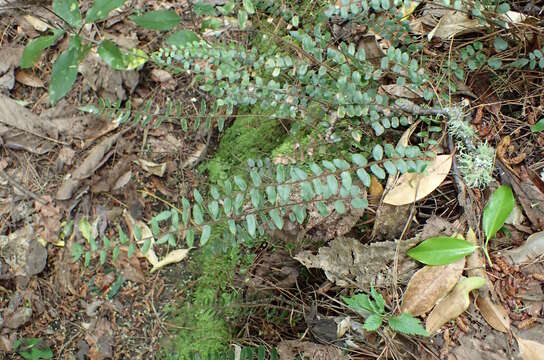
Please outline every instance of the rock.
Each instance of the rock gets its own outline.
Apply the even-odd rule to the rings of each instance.
[[[32,310],[31,308],[23,307],[16,311],[7,318],[6,318],[4,322],[4,326],[11,329],[16,329],[27,323],[31,319],[32,315]]]
[[[31,226],[27,226],[14,232],[7,236],[0,236],[0,256],[9,266],[9,271],[12,275],[17,276],[29,277],[40,273],[45,268],[47,260],[47,251],[44,246],[35,240],[33,231]]]

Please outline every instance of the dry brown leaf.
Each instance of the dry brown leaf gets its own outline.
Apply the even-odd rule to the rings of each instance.
[[[485,279],[478,277],[471,277],[469,278],[462,278],[451,292],[435,306],[429,315],[426,321],[426,330],[431,334],[440,328],[445,323],[456,318],[464,312],[470,305],[469,293],[473,290],[479,288],[485,284]]]
[[[373,197],[378,197],[382,195],[384,191],[384,187],[374,175],[372,175],[371,178],[371,183],[369,189],[369,195]]]
[[[33,74],[27,71],[21,70],[16,72],[15,80],[24,85],[37,88],[43,87],[45,86],[43,82],[43,81]]]
[[[165,266],[170,264],[179,262],[186,258],[191,249],[191,248],[187,249],[177,249],[170,252],[168,254],[155,264],[151,270],[151,274],[152,273],[160,269]]]
[[[516,336],[517,341],[519,346],[520,355],[523,360],[544,360],[544,345],[538,342],[530,340],[523,339]]]
[[[457,283],[463,271],[465,263],[465,257],[454,263],[438,266],[426,266],[416,272],[409,282],[401,304],[401,311],[409,313],[414,316],[419,316],[424,314],[430,310],[438,301],[449,293]]]
[[[142,159],[138,159],[134,161],[136,162],[135,163],[141,166],[143,170],[151,174],[159,177],[163,177],[166,171],[166,163],[156,163]]]
[[[450,10],[445,15],[441,17],[437,25],[427,36],[429,41],[435,36],[441,39],[450,39],[451,37],[465,33],[474,32],[477,28],[481,27],[477,18],[471,19],[466,12]]]
[[[422,98],[423,96],[422,92],[417,89],[413,89],[407,85],[390,84],[388,85],[381,85],[381,89],[390,96],[397,98],[404,98],[412,100],[416,100]]]
[[[452,163],[452,155],[438,155],[427,168],[426,173],[406,173],[400,176],[394,187],[386,194],[383,200],[384,203],[397,206],[409,204],[419,200],[425,197],[431,193],[442,183],[449,173]]]
[[[36,30],[40,32],[42,32],[46,31],[49,27],[49,25],[43,21],[31,15],[27,15],[23,16],[24,20],[30,24]]]
[[[507,310],[500,304],[494,304],[489,296],[479,296],[477,299],[476,304],[480,312],[489,325],[498,331],[506,333],[510,330],[510,320]]]

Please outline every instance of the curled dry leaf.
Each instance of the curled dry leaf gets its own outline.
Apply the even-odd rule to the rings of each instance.
[[[434,191],[444,180],[447,176],[451,168],[453,155],[437,155],[426,170],[426,174],[422,173],[406,173],[400,176],[396,184],[385,196],[383,200],[384,203],[397,206],[409,204],[419,200],[425,197]]]
[[[139,160],[134,161],[139,165],[147,172],[151,174],[159,177],[163,177],[166,171],[166,163],[156,163],[142,159],[137,159]]]
[[[170,264],[179,262],[186,258],[191,249],[191,248],[187,249],[177,249],[170,252],[163,258],[155,264],[151,270],[151,274],[152,273],[160,269],[165,266]]]
[[[439,302],[429,315],[426,322],[426,329],[429,334],[433,333],[441,327],[445,323],[456,318],[464,312],[470,306],[469,292],[479,288],[485,284],[485,279],[478,277],[472,277],[468,278],[462,278],[455,287],[444,299]]]
[[[37,88],[43,87],[45,86],[43,82],[43,81],[33,74],[29,72],[24,70],[21,70],[16,72],[15,80],[20,83],[27,86]]]
[[[516,336],[517,342],[518,342],[520,355],[523,360],[544,360],[544,345],[538,342],[530,340],[523,339]]]
[[[451,264],[438,266],[426,266],[415,273],[408,284],[401,306],[401,311],[406,312],[414,316],[419,316],[424,314],[430,310],[439,300],[448,294],[457,283],[462,274],[465,263],[465,259],[463,258]]]
[[[144,222],[140,220],[136,220],[131,216],[129,212],[125,210],[123,214],[129,228],[130,232],[135,240],[136,236],[134,234],[134,228],[137,227],[141,230],[141,244],[139,244],[140,248],[146,239],[151,239],[151,244],[147,252],[144,256],[151,264],[151,265],[156,266],[159,262],[158,258],[154,251],[153,246],[155,242],[154,238],[150,229]]]

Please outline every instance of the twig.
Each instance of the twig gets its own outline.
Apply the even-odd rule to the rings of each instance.
[[[47,205],[47,202],[42,199],[36,194],[26,189],[15,180],[2,169],[0,169],[0,176],[5,179],[8,183],[29,197],[30,197],[37,201],[43,205]]]

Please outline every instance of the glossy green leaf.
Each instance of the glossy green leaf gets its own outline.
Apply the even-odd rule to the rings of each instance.
[[[488,240],[494,237],[497,231],[501,229],[514,207],[514,197],[511,188],[506,185],[502,185],[492,194],[484,210],[482,224],[486,239]]]
[[[375,176],[379,179],[383,180],[386,176],[385,172],[381,167],[376,164],[372,164],[370,168],[370,169]]]
[[[118,70],[122,70],[126,68],[123,55],[121,51],[113,41],[109,40],[104,40],[100,45],[97,50],[98,55],[112,68]]]
[[[443,236],[427,239],[415,247],[408,250],[407,255],[427,265],[443,265],[452,263],[472,253],[476,249],[475,245],[461,239]]]
[[[165,31],[169,30],[175,27],[180,23],[181,19],[174,10],[157,10],[155,11],[151,11],[139,16],[135,15],[129,16],[129,19],[136,23],[139,26],[147,29]]]
[[[195,42],[201,41],[197,34],[189,30],[185,30],[180,30],[175,32],[168,36],[166,42],[168,45],[175,46],[179,48],[184,48],[191,44]]]
[[[333,175],[331,174],[326,177],[327,185],[331,194],[337,194],[338,190],[338,183],[336,177]]]
[[[340,214],[344,214],[346,210],[345,209],[345,205],[343,200],[336,200],[334,203],[334,205],[336,212]]]
[[[204,222],[203,213],[200,205],[196,204],[193,207],[193,218],[196,224],[199,225],[203,223]]]
[[[53,35],[43,36],[39,37],[31,41],[25,48],[22,55],[20,67],[24,69],[32,67],[39,58],[44,49],[53,45],[59,38],[63,36],[64,31],[60,29],[52,29]]]
[[[368,206],[368,201],[367,199],[363,199],[356,197],[351,200],[351,206],[355,209],[366,209]]]
[[[241,191],[245,191],[247,188],[247,184],[245,180],[242,177],[238,176],[234,176],[234,182],[238,187]]]
[[[365,187],[370,187],[371,181],[370,175],[369,175],[365,169],[361,168],[357,170],[357,175]]]
[[[127,1],[125,0],[94,0],[92,7],[87,11],[85,19],[87,23],[93,23],[97,21],[105,20],[107,18],[111,11],[120,7]]]
[[[383,148],[380,144],[376,144],[373,149],[372,153],[374,160],[379,161],[381,161],[383,158]]]
[[[538,121],[538,122],[531,126],[531,132],[535,133],[538,132],[544,131],[544,118],[543,118]]]
[[[498,36],[494,38],[494,47],[498,52],[506,50],[508,48],[508,44],[502,37]]]
[[[388,324],[390,328],[394,331],[398,333],[402,333],[408,335],[414,335],[427,336],[429,335],[419,320],[411,315],[407,313],[403,313],[399,315],[388,318]]]
[[[502,64],[502,60],[499,58],[495,56],[493,56],[488,59],[487,63],[489,67],[496,70],[501,68]]]
[[[340,174],[340,175],[342,183],[342,186],[349,191],[351,189],[352,185],[352,180],[350,172],[346,171],[345,171]]]
[[[79,6],[77,0],[53,0],[53,11],[61,18],[72,27],[79,29],[82,25],[82,18]]]
[[[49,96],[51,104],[54,104],[69,92],[76,80],[78,71],[78,66],[80,59],[80,47],[78,41],[71,39],[69,48],[60,54],[57,58],[52,69],[49,87]]]

